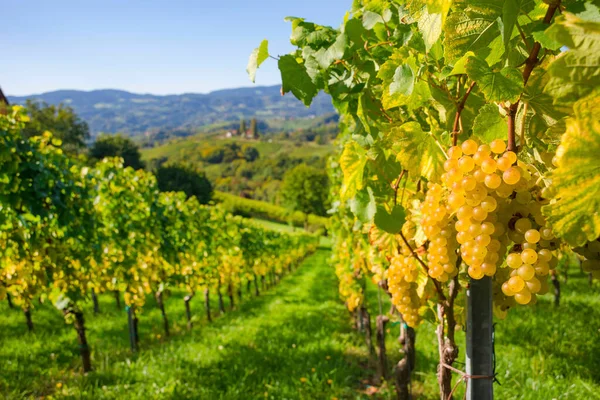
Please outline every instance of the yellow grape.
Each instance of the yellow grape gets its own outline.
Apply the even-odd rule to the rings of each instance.
[[[506,147],[506,146],[505,142],[499,139],[495,139],[497,140],[493,140],[490,144],[490,148],[493,153],[497,154],[501,154],[505,151]]]
[[[540,234],[537,230],[533,229],[530,229],[525,232],[525,240],[530,243],[535,243],[539,242],[540,238],[541,238]]]
[[[474,140],[470,139],[468,139],[462,143],[461,148],[464,154],[468,155],[472,155],[476,152],[478,148],[477,144]]]
[[[536,251],[531,249],[524,249],[521,253],[521,258],[524,264],[532,264],[536,263],[538,257]]]
[[[510,168],[503,172],[503,181],[509,185],[513,185],[517,183],[520,179],[521,178],[521,174],[518,168],[514,167],[510,167]]]

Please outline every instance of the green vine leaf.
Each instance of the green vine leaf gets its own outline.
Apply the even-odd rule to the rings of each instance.
[[[404,208],[400,205],[395,205],[391,211],[392,212],[388,212],[384,206],[378,206],[374,219],[375,225],[380,229],[386,232],[393,234],[399,233],[401,231],[402,227],[406,220],[406,214]]]
[[[600,18],[596,9],[596,13],[590,13],[593,19],[587,20],[573,14],[565,13],[557,18],[551,27],[546,30],[545,34],[551,39],[569,48],[569,49],[554,60],[548,67],[548,71],[552,77],[546,86],[544,90],[554,98],[555,103],[572,103],[585,96],[600,85],[600,22],[598,22]]]
[[[498,72],[494,72],[490,66],[484,61],[477,57],[471,57],[467,60],[466,67],[466,72],[470,79],[474,80],[485,97],[488,102],[503,102],[505,101],[514,102],[519,99],[524,87],[521,73],[518,69],[510,67],[506,67]]]
[[[306,67],[302,64],[298,63],[295,57],[291,55],[284,55],[279,59],[278,64],[281,73],[282,83],[282,92],[284,93],[291,92],[307,106],[311,104],[312,100],[317,94],[318,91],[316,86],[307,72]]]
[[[489,46],[494,40],[500,36],[500,30],[498,22],[503,10],[503,2],[496,0],[476,0],[467,2],[463,1],[459,2],[462,8],[450,14],[444,27],[444,50],[445,58],[448,63],[452,63],[469,51],[473,51],[481,57],[485,58],[492,52]]]
[[[267,59],[269,55],[268,48],[268,40],[264,39],[256,49],[254,49],[249,58],[248,64],[246,70],[251,80],[254,84],[257,70],[263,62]]]
[[[507,136],[507,124],[506,117],[502,116],[498,108],[495,104],[487,104],[481,108],[474,121],[473,128],[473,136],[477,137],[484,143],[488,143],[495,139],[501,139],[505,140]]]
[[[566,131],[563,135],[561,142],[564,152],[559,158],[558,167],[551,175],[552,181],[553,200],[550,205],[544,207],[543,211],[551,224],[555,234],[574,246],[579,246],[600,236],[600,163],[597,158],[600,153],[600,126],[597,119],[600,114],[600,95],[596,93],[575,103],[574,108],[574,116],[567,119]]]

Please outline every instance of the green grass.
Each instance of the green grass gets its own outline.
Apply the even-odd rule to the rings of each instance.
[[[133,357],[128,350],[125,313],[117,311],[112,296],[101,297],[102,314],[95,316],[87,309],[88,338],[93,350],[94,371],[85,376],[78,372],[80,366],[73,328],[65,325],[57,311],[45,306],[36,307],[33,315],[37,333],[27,335],[22,314],[15,310],[8,310],[4,301],[0,310],[3,320],[0,330],[2,370],[0,377],[0,396],[10,399],[46,396],[77,399],[271,399],[294,398],[311,399],[348,398],[353,396],[364,371],[359,365],[363,355],[347,351],[361,345],[361,341],[352,330],[348,314],[338,299],[336,278],[328,264],[329,251],[319,250],[296,271],[259,297],[244,302],[237,310],[227,313],[210,324],[199,318],[192,332],[185,332],[183,305],[179,295],[167,299],[167,312],[173,324],[174,335],[170,339],[158,338],[162,333],[160,316],[151,299],[140,319],[141,351]],[[191,305],[197,317],[204,315],[199,295]]]
[[[86,376],[79,373],[80,365],[74,330],[65,324],[57,311],[46,305],[36,307],[33,314],[36,330],[33,334],[26,333],[23,314],[0,303],[0,361],[0,397],[10,399],[50,397],[58,399],[325,399],[365,399],[364,389],[373,376],[373,370],[368,364],[363,339],[352,329],[349,315],[337,296],[337,281],[329,264],[329,251],[322,249],[306,260],[300,268],[258,298],[249,299],[245,292],[242,305],[209,324],[203,318],[204,312],[200,295],[191,302],[196,319],[193,331],[187,333],[181,292],[167,299],[167,311],[172,324],[173,336],[166,340],[162,335],[160,314],[151,298],[140,318],[141,350],[135,357],[129,352],[125,312],[116,309],[112,296],[101,296],[102,314],[95,316],[86,308],[89,341],[93,349],[94,371]],[[589,288],[586,277],[573,267],[568,282],[563,284],[562,305],[557,309],[552,306],[552,295],[543,296],[536,306],[513,309],[505,321],[497,321],[496,336],[497,372],[501,385],[495,385],[496,399],[600,399],[600,300],[598,284]],[[413,379],[413,392],[418,399],[437,399],[436,367],[437,347],[433,325],[425,322],[417,332],[417,364]],[[399,360],[398,327],[389,327],[386,339],[391,366]],[[368,304],[374,323],[378,308],[377,289],[370,284],[367,290]],[[458,333],[457,340],[460,349],[459,362],[464,361],[464,333]],[[393,399],[392,390],[383,388],[375,398]],[[382,294],[382,310],[389,311],[389,300]],[[462,398],[462,386],[456,399]]]

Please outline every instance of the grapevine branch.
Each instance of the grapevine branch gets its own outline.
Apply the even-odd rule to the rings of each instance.
[[[515,103],[511,104],[508,111],[508,141],[507,150],[517,152],[515,126],[515,118],[520,102],[519,98]],[[525,66],[522,74],[524,87],[526,85],[534,68],[539,62],[538,56],[541,49],[541,44],[536,41],[533,46],[529,55],[525,62]],[[543,23],[549,25],[560,4],[560,0],[555,3],[550,5],[543,19]]]
[[[402,171],[394,185],[394,207],[397,203],[397,196],[400,182],[405,175],[407,171],[406,170],[402,170]]]
[[[458,136],[460,129],[460,120],[461,114],[465,106],[468,97],[471,92],[476,84],[474,80],[470,85],[459,103],[458,102],[453,127],[453,133],[452,131],[453,139],[453,146],[457,146]]]

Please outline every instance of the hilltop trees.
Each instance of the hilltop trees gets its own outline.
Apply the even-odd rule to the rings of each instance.
[[[163,192],[178,191],[184,192],[187,197],[195,196],[201,204],[207,204],[211,199],[213,191],[212,185],[203,172],[199,172],[188,166],[181,164],[175,164],[167,166],[161,166],[157,169],[156,174],[159,189]]]
[[[240,136],[244,136],[247,129],[246,124],[246,122],[244,118],[242,118],[240,122],[239,134]]]
[[[284,204],[295,211],[300,211],[309,214],[313,214],[325,217],[328,207],[329,180],[325,171],[303,164],[302,163],[285,173],[281,189],[281,193]]]
[[[253,139],[258,139],[259,137],[258,129],[257,126],[257,122],[256,118],[252,118],[251,123],[250,132]]]
[[[75,114],[72,108],[62,105],[51,105],[30,100],[27,100],[25,107],[29,116],[30,120],[25,126],[23,130],[23,136],[27,138],[37,136],[41,136],[44,132],[49,131],[53,133],[54,137],[62,140],[62,148],[69,153],[76,153],[82,151],[86,145],[86,140],[90,138],[90,133],[88,124]]]
[[[119,157],[123,158],[125,167],[129,166],[135,169],[139,169],[144,168],[144,164],[141,158],[141,154],[137,145],[130,139],[120,134],[112,135],[105,134],[99,136],[90,149],[89,153],[90,157],[100,160],[106,157]]]

